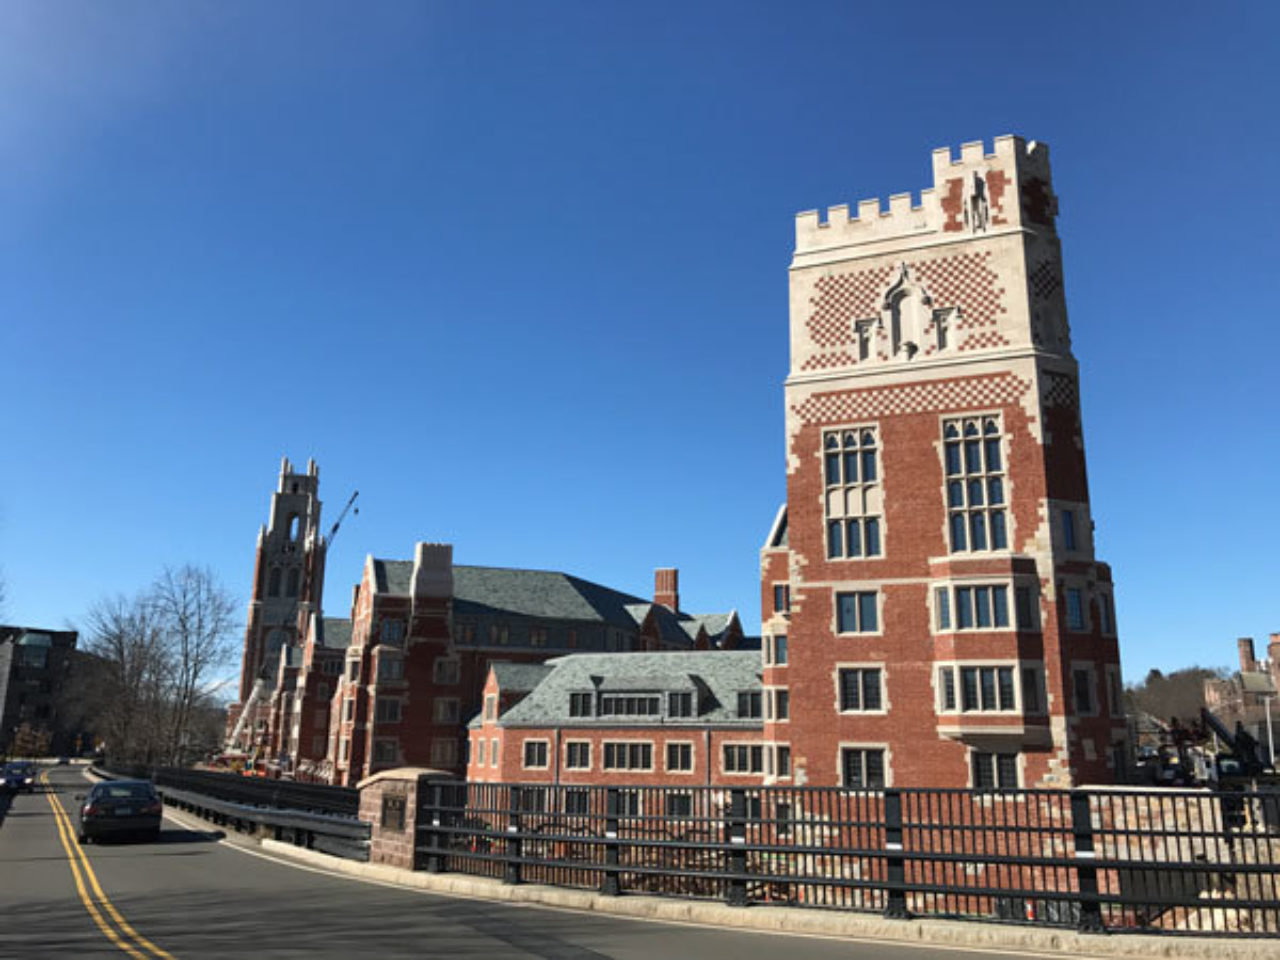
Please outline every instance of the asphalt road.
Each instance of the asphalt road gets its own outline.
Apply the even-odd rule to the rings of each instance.
[[[765,934],[608,917],[535,907],[450,898],[329,875],[271,859],[166,820],[159,843],[99,842],[82,847],[91,870],[80,869],[81,896],[72,867],[75,836],[61,838],[52,793],[75,823],[76,795],[88,787],[78,767],[47,768],[50,787],[14,797],[0,821],[0,958],[136,957],[147,960],[248,957],[357,957],[544,958],[548,960],[666,960],[725,957],[734,960],[818,960],[860,958],[911,960],[1006,957],[1012,954]],[[92,890],[95,877],[102,897]]]

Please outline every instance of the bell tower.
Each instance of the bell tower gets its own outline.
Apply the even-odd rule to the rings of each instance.
[[[320,531],[321,502],[318,498],[318,469],[313,459],[308,461],[306,472],[296,472],[286,456],[281,464],[277,490],[272,496],[268,524],[260,528],[257,539],[255,573],[247,620],[240,686],[240,703],[247,701],[256,679],[274,680],[280,649],[298,642],[299,616],[319,611],[323,586],[325,543]]]

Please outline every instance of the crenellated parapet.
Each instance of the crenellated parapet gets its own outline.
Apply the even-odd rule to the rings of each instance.
[[[962,144],[958,158],[948,146],[933,151],[933,187],[922,190],[916,199],[910,192],[890,195],[887,206],[879,199],[861,200],[852,216],[848,204],[833,205],[823,214],[813,209],[796,216],[796,256],[832,248],[908,238],[985,233],[1014,228],[1052,230],[1057,204],[1052,192],[1047,145],[1010,135],[995,138],[988,153],[982,140]]]

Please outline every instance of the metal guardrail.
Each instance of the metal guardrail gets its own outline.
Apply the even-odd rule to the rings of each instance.
[[[454,871],[524,882],[597,889],[604,894],[636,893],[721,899],[736,905],[771,903],[877,912],[892,917],[946,917],[1075,928],[1088,931],[1280,936],[1280,831],[1274,827],[1280,794],[1255,792],[1093,790],[992,792],[912,789],[861,791],[836,788],[595,787],[420,782],[415,859],[428,871]]]
[[[100,766],[118,776],[152,780],[158,785],[166,785],[234,802],[306,810],[356,818],[359,810],[359,793],[357,789],[316,784],[311,784],[173,767],[155,767],[127,764],[109,763]]]
[[[194,813],[211,822],[243,832],[268,832],[274,839],[353,860],[368,861],[371,824],[354,818],[354,810],[358,810],[358,791],[339,788],[274,782],[206,772],[115,764],[93,768],[104,776],[154,780],[165,803]]]

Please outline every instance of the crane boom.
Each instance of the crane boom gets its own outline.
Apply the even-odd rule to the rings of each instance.
[[[359,495],[358,491],[354,491],[341,512],[330,529],[328,534],[325,538],[324,544],[327,548],[331,544],[336,535],[343,520],[355,503]],[[358,515],[358,507],[354,512]]]

